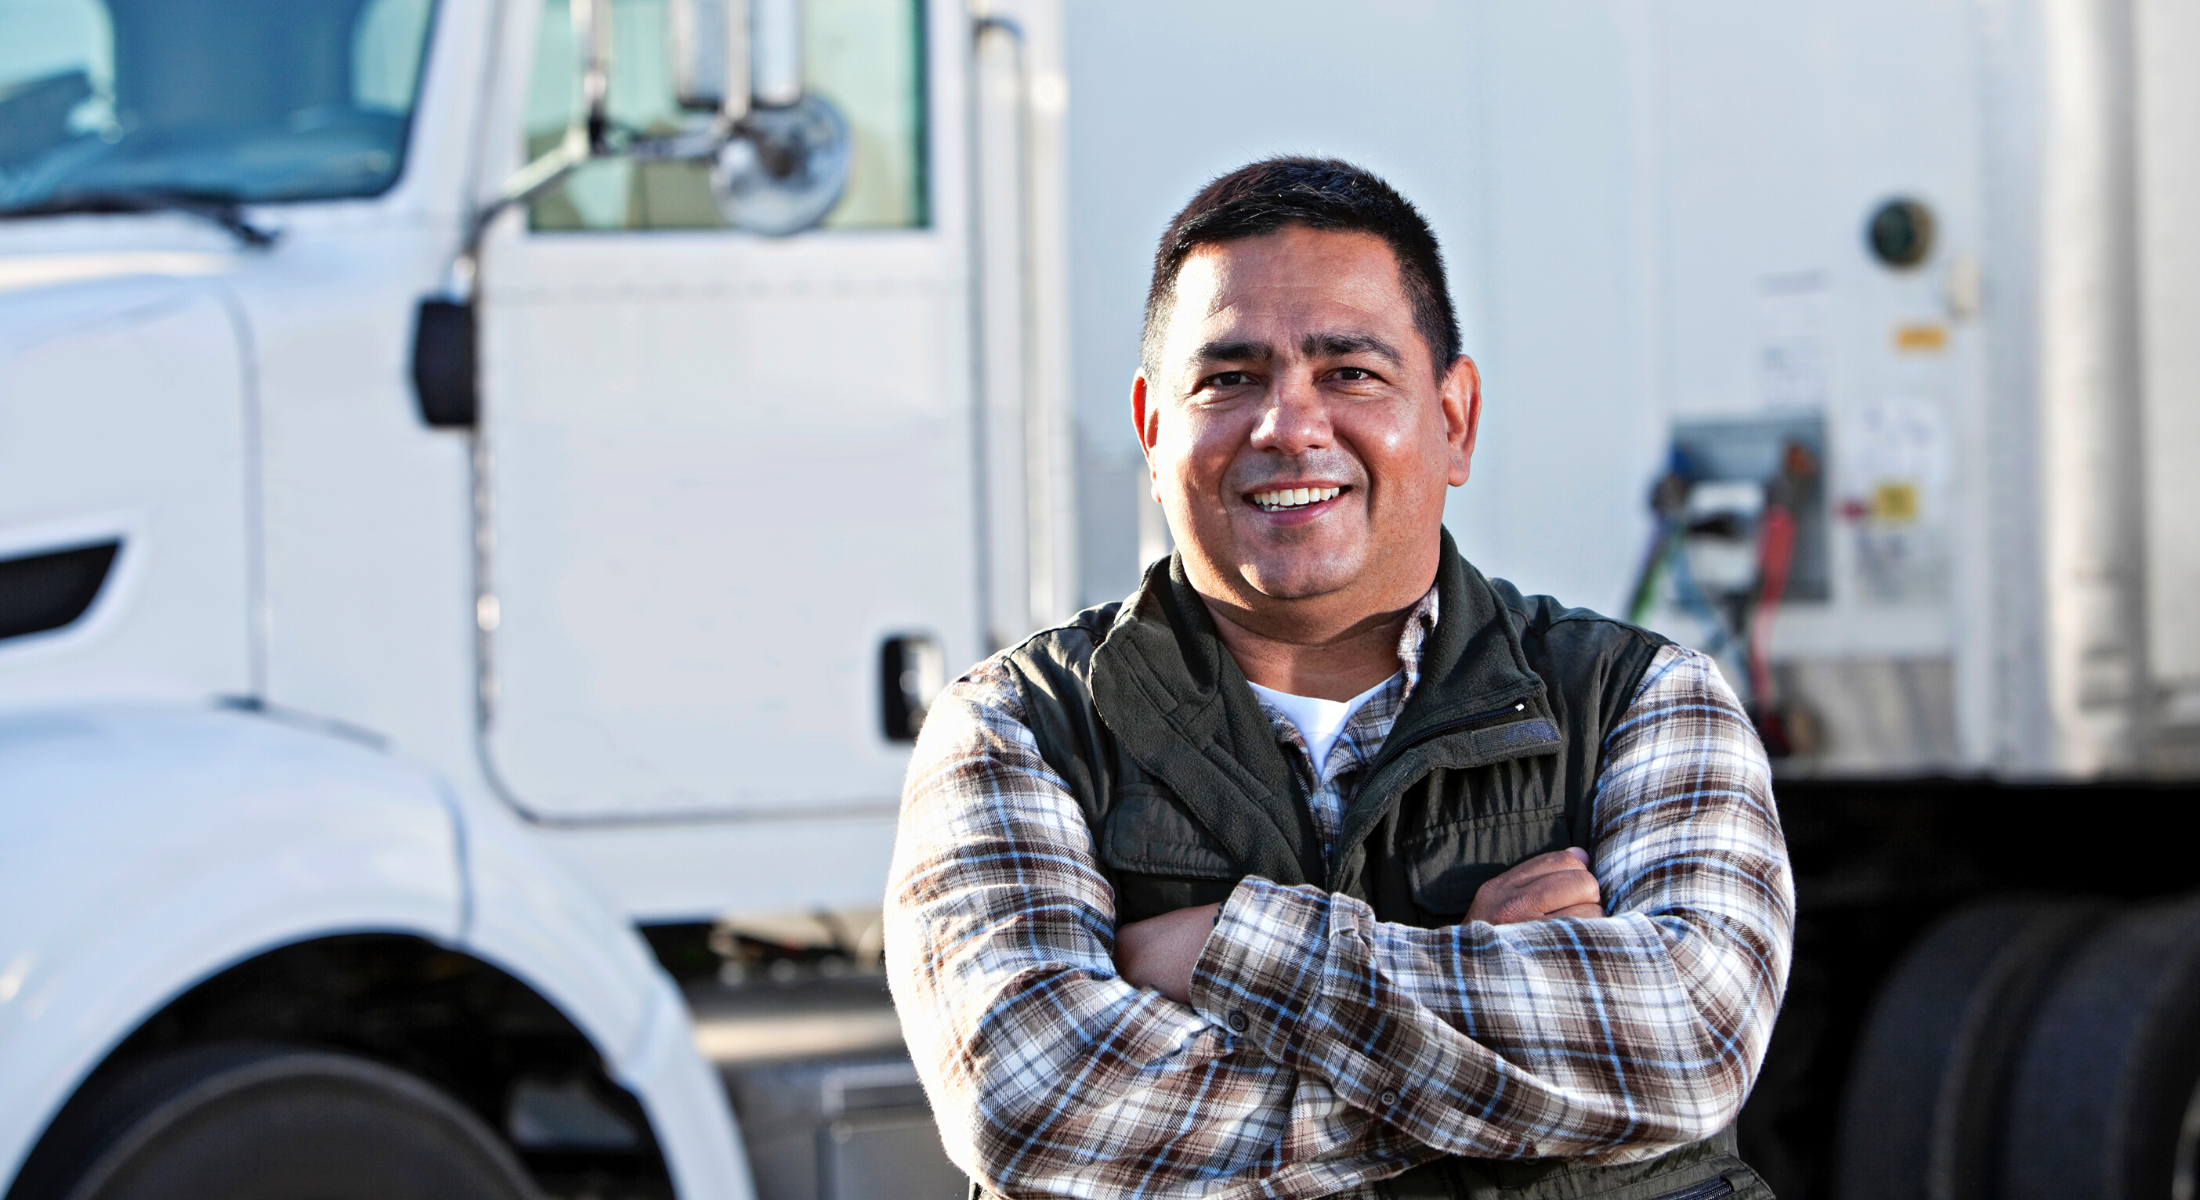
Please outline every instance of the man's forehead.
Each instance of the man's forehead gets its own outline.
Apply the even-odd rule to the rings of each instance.
[[[1167,338],[1168,356],[1181,362],[1203,356],[1202,347],[1230,339],[1233,332],[1267,342],[1312,348],[1318,335],[1364,334],[1395,342],[1401,332],[1412,327],[1413,313],[1392,248],[1377,235],[1358,231],[1321,231],[1294,226],[1273,234],[1200,247],[1187,257],[1179,273]]]
[[[1175,289],[1181,298],[1194,289],[1213,292],[1245,288],[1293,287],[1320,290],[1347,290],[1373,286],[1403,302],[1404,290],[1397,257],[1389,244],[1376,234],[1357,230],[1318,230],[1303,226],[1291,226],[1269,234],[1201,245],[1189,252],[1179,270]]]

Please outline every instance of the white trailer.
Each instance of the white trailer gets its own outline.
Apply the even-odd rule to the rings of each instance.
[[[1059,18],[1047,0],[985,8],[910,0],[8,0],[0,6],[0,731],[0,1171],[12,1197],[275,1193],[316,1172],[406,1193],[862,1196],[889,1170],[906,1195],[956,1194],[870,960],[907,743],[944,671],[1065,610],[1070,543],[1062,386]],[[659,949],[719,967],[703,936],[715,930],[729,977],[748,969],[758,987],[676,989],[635,928],[680,922]],[[728,1087],[760,1153],[746,1159]]]
[[[1154,231],[1199,183],[1262,153],[1332,153],[1375,169],[1427,211],[1447,251],[1468,348],[1485,373],[1485,421],[1472,482],[1454,492],[1448,522],[1470,559],[1530,591],[1625,616],[1655,526],[1648,499],[1675,446],[1724,434],[1757,447],[1734,485],[1696,498],[1696,516],[1757,503],[1779,429],[1799,425],[1824,444],[1824,536],[1769,630],[1784,694],[1815,710],[1820,735],[1782,769],[1819,777],[2194,778],[2200,705],[2200,527],[2193,267],[2200,100],[2176,55],[2192,43],[2190,6],[2170,0],[1855,0],[1849,3],[1404,3],[1365,6],[1346,21],[1322,0],[1249,4],[1125,0],[1069,9],[1077,399],[1088,475],[1137,473],[1125,401]],[[1086,599],[1112,598],[1131,586],[1132,501],[1086,493],[1110,518],[1089,521]],[[1883,259],[1868,236],[1875,213],[1895,200],[1920,205],[1932,227],[1912,262]],[[1692,538],[1704,591],[1746,586],[1755,564],[1744,539]],[[1665,577],[1645,619],[1693,645],[1717,641]]]

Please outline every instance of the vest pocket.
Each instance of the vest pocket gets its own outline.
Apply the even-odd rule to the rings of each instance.
[[[1242,876],[1232,859],[1198,822],[1165,791],[1150,784],[1127,783],[1119,787],[1115,801],[1105,820],[1099,847],[1103,863],[1118,871],[1173,877],[1235,881]]]
[[[1119,925],[1177,910],[1225,900],[1243,874],[1224,850],[1166,789],[1144,782],[1121,784],[1100,832],[1100,858],[1116,895],[1116,914]]]
[[[1436,827],[1402,847],[1407,877],[1416,905],[1427,911],[1457,919],[1467,912],[1480,886],[1521,861],[1570,845],[1564,805],[1552,805],[1534,810],[1483,816]]]

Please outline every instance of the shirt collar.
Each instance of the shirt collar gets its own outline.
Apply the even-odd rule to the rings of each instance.
[[[1432,586],[1424,595],[1409,615],[1399,639],[1397,651],[1405,681],[1400,703],[1410,697],[1419,679],[1421,658],[1428,635],[1435,629],[1439,616],[1438,587]]]
[[[1333,751],[1327,763],[1312,763],[1305,737],[1289,717],[1256,692],[1254,697],[1275,731],[1279,741],[1298,750],[1291,760],[1302,774],[1310,771],[1309,788],[1322,788],[1335,776],[1358,767],[1378,750],[1417,684],[1423,648],[1439,617],[1438,590],[1433,586],[1411,610],[1398,642],[1400,672],[1354,714],[1341,733],[1337,745],[1342,752]],[[1324,769],[1332,763],[1338,768],[1334,772]]]

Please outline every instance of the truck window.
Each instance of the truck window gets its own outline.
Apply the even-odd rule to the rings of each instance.
[[[890,229],[928,226],[923,0],[805,0],[803,18],[807,86],[837,107],[850,127],[852,146],[848,186],[820,226],[826,229]],[[530,206],[530,228],[539,231],[688,230],[729,228],[711,200],[707,162],[636,162],[610,157],[586,164]],[[677,108],[665,49],[668,11],[664,0],[611,0],[613,49],[609,90],[609,113],[614,125],[637,134],[661,135],[706,118]],[[562,136],[580,100],[572,23],[566,0],[542,0],[525,120],[527,157],[546,153]]]
[[[434,0],[229,0],[213,6],[188,0],[11,0],[0,8],[0,209],[55,208],[119,194],[180,194],[204,200],[257,203],[371,195],[391,187],[400,174]]]

